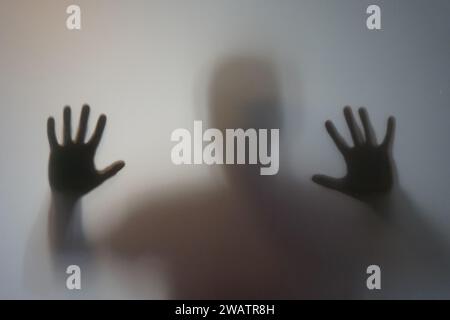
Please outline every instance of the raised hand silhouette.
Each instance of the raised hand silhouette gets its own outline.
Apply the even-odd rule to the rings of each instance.
[[[394,184],[394,173],[395,167],[392,155],[392,147],[394,139],[395,125],[395,118],[389,117],[387,124],[387,131],[384,139],[382,143],[378,144],[375,134],[366,109],[360,107],[359,112],[364,131],[364,135],[356,122],[351,107],[344,107],[344,115],[351,134],[354,146],[350,147],[336,129],[332,121],[328,121],[324,124],[330,136],[343,156],[346,163],[347,173],[343,178],[334,178],[322,175],[314,175],[312,179],[314,182],[328,188],[336,190],[361,200],[366,197],[388,194]]]
[[[96,128],[90,140],[85,143],[85,140],[90,109],[88,105],[84,105],[81,112],[79,127],[75,140],[72,140],[71,133],[71,111],[70,107],[66,106],[63,113],[63,144],[58,144],[55,132],[55,120],[51,116],[48,120],[47,125],[48,137],[51,151],[49,162],[49,177],[50,185],[53,191],[70,198],[76,200],[94,189],[105,181],[113,176],[124,167],[125,163],[122,161],[117,161],[103,170],[99,171],[95,168],[94,157],[106,124],[106,115],[101,115],[98,120]]]

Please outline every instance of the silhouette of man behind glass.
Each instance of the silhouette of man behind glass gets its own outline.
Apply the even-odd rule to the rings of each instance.
[[[355,297],[354,283],[357,279],[362,287],[364,280],[354,276],[368,260],[365,252],[372,248],[372,228],[348,231],[330,230],[322,218],[327,210],[340,219],[340,208],[324,203],[321,197],[291,180],[280,164],[280,176],[259,176],[259,165],[223,165],[226,183],[203,187],[182,186],[170,193],[155,194],[148,200],[137,199],[123,223],[99,244],[83,244],[82,230],[77,231],[80,236],[74,240],[66,236],[76,213],[75,207],[82,197],[121,170],[125,164],[121,160],[101,171],[95,170],[94,155],[106,123],[106,116],[101,116],[91,139],[85,142],[89,107],[83,106],[77,136],[72,141],[70,107],[64,110],[63,144],[59,145],[56,140],[54,119],[48,120],[48,133],[51,149],[49,165],[49,176],[53,197],[50,228],[51,241],[55,254],[94,247],[110,250],[127,261],[147,260],[142,257],[156,257],[163,261],[170,284],[170,298],[237,299],[327,297]],[[280,129],[282,138],[281,90],[275,66],[269,59],[250,57],[232,57],[217,66],[210,87],[210,125],[223,131],[228,128]],[[391,153],[395,123],[393,117],[388,120],[387,133],[379,145],[366,110],[362,107],[359,111],[364,130],[357,125],[350,107],[345,107],[344,114],[354,145],[349,147],[331,122],[326,121],[326,128],[348,166],[346,177],[338,179],[316,174],[312,179],[317,183],[365,202],[375,207],[388,197],[395,184],[396,177]],[[330,241],[329,231],[343,237],[342,243]],[[359,243],[361,248],[348,250],[353,243]],[[380,258],[377,252],[369,258]]]

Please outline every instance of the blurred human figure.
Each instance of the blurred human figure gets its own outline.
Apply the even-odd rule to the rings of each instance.
[[[409,242],[395,242],[383,216],[363,216],[347,212],[337,204],[323,202],[323,193],[312,192],[281,170],[278,176],[260,176],[258,165],[224,165],[226,184],[201,186],[180,185],[177,191],[136,198],[121,224],[98,243],[86,243],[76,209],[82,197],[122,169],[125,163],[119,160],[103,171],[96,171],[93,159],[107,119],[101,115],[91,141],[84,143],[89,107],[83,107],[77,139],[71,140],[70,108],[64,110],[64,143],[60,146],[56,141],[53,118],[48,121],[48,134],[51,148],[49,175],[54,200],[50,214],[50,235],[55,253],[84,252],[95,247],[129,263],[144,263],[151,269],[152,256],[163,262],[170,286],[169,298],[192,299],[234,299],[357,298],[365,288],[365,267],[374,261],[389,262],[393,255],[397,259],[402,258],[400,246]],[[210,87],[210,126],[223,130],[230,128],[280,129],[282,137],[281,86],[274,63],[269,59],[244,56],[237,56],[225,60],[214,70]],[[357,125],[350,108],[345,108],[344,112],[355,146],[349,147],[338,133],[331,122],[326,123],[327,130],[344,156],[348,173],[343,179],[336,179],[316,174],[313,179],[316,183],[366,202],[380,210],[377,200],[394,192],[395,172],[391,151],[394,134],[394,118],[389,118],[387,134],[382,143],[378,144],[366,110],[361,108],[360,113],[365,135]],[[145,275],[139,275],[139,282],[144,283]]]

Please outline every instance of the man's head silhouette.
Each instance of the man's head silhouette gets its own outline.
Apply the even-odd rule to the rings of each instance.
[[[270,58],[263,57],[245,56],[241,55],[227,58],[217,65],[213,73],[210,85],[210,94],[209,99],[211,126],[220,129],[225,137],[225,129],[255,129],[258,133],[258,129],[277,129],[281,129],[280,90],[280,86],[274,62]],[[246,165],[226,165],[227,176],[233,180],[238,179],[239,183],[244,179],[248,181],[258,180],[255,178],[260,175],[260,165],[248,165],[249,154],[248,141],[246,141]],[[267,147],[270,153],[270,132]]]

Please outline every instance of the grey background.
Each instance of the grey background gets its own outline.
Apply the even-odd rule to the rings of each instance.
[[[88,196],[85,201],[88,229],[93,236],[107,230],[139,190],[169,190],[181,182],[197,184],[218,183],[210,170],[201,167],[175,171],[170,161],[170,132],[179,127],[191,127],[194,119],[207,119],[207,87],[209,74],[218,58],[241,51],[264,53],[278,62],[284,82],[285,143],[289,146],[288,154],[283,154],[283,172],[307,183],[313,173],[343,174],[344,166],[322,125],[326,119],[332,119],[348,138],[341,112],[343,105],[367,106],[379,135],[383,133],[388,115],[396,115],[398,124],[394,155],[398,165],[401,184],[431,223],[445,235],[450,228],[449,206],[450,156],[449,148],[450,84],[450,2],[445,0],[421,1],[302,0],[188,1],[100,1],[0,0],[0,298],[41,297],[46,295],[30,291],[24,283],[25,264],[40,264],[45,257],[26,259],[28,243],[36,222],[45,220],[49,196],[47,177],[48,148],[45,126],[48,115],[55,115],[60,125],[63,105],[71,104],[76,118],[83,102],[91,103],[93,116],[104,113],[110,116],[105,136],[97,157],[97,166],[102,167],[121,158],[127,162],[126,173]],[[74,2],[82,7],[82,31],[68,31],[65,27],[65,8]],[[368,31],[365,25],[368,4],[379,4],[382,10],[382,31]],[[163,289],[156,286],[150,297],[164,297]]]

